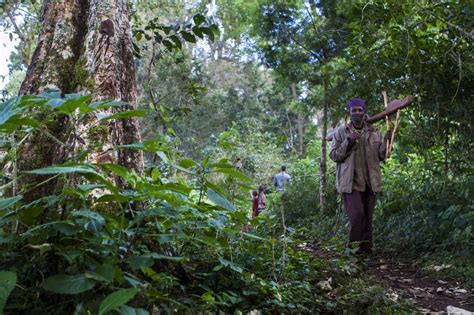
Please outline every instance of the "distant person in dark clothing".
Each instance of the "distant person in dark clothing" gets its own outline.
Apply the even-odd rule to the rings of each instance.
[[[258,194],[257,190],[253,190],[252,193],[252,218],[258,216]]]
[[[275,188],[276,192],[284,192],[286,191],[285,187],[291,184],[291,176],[287,173],[287,169],[285,165],[281,167],[281,172],[274,176],[274,180],[273,181]]]
[[[365,101],[355,97],[349,101],[348,106],[350,117],[350,122],[337,128],[333,135],[333,140],[330,151],[330,157],[336,164],[336,183],[337,191],[342,194],[346,213],[349,219],[349,244],[361,242],[357,252],[372,253],[372,223],[373,211],[376,199],[376,194],[381,192],[381,182],[380,161],[384,160],[386,155],[386,139],[390,139],[392,131],[388,130],[383,138],[380,132],[366,123],[366,110]]]

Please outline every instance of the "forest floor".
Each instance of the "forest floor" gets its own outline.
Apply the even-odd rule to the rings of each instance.
[[[438,276],[435,271],[428,272],[422,268],[419,262],[407,260],[399,260],[392,258],[375,257],[368,264],[367,271],[379,285],[385,288],[391,292],[412,301],[419,311],[424,313],[435,312],[446,312],[448,306],[459,308],[468,311],[474,312],[474,289],[465,288],[461,282],[457,279],[444,276]],[[434,266],[441,268],[444,266]]]
[[[450,267],[445,265],[437,266],[433,266],[433,270],[427,270],[423,268],[420,261],[391,256],[387,257],[383,255],[375,255],[358,263],[362,264],[365,272],[370,275],[373,281],[385,289],[390,294],[392,299],[404,298],[410,300],[420,313],[433,315],[446,313],[459,315],[474,314],[474,288],[464,287],[461,280],[441,274],[439,276],[437,271]],[[322,248],[317,244],[303,243],[298,247],[314,252],[315,255],[331,258],[340,257],[342,254]],[[462,309],[465,313],[461,313]]]

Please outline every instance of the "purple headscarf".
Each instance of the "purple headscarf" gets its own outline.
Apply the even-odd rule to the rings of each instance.
[[[363,108],[364,110],[366,109],[365,102],[365,101],[359,98],[354,98],[350,100],[348,104],[348,108],[349,110],[354,106],[359,106]]]

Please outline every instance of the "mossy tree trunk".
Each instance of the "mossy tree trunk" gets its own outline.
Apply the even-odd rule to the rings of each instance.
[[[42,26],[37,45],[20,91],[24,95],[40,93],[48,89],[58,89],[64,94],[82,91],[95,93],[99,99],[103,98],[128,102],[127,106],[112,109],[117,111],[136,107],[137,96],[133,58],[131,32],[128,14],[128,0],[45,0],[43,7]],[[49,133],[66,145],[62,145],[49,139],[42,133],[34,134],[20,150],[19,170],[24,171],[64,162],[68,155],[67,148],[82,146],[93,149],[89,160],[106,153],[110,155],[108,159],[128,168],[141,172],[143,168],[143,156],[141,152],[132,150],[120,150],[115,154],[111,147],[122,144],[141,142],[138,120],[134,119],[112,120],[104,130],[94,130],[90,126],[96,125],[95,117],[91,117],[85,126],[72,126],[87,132],[75,136],[71,135],[71,122],[64,117],[58,117],[56,121],[47,126]],[[54,185],[49,184],[40,187],[30,194],[30,200],[54,192]],[[30,187],[41,179],[29,176],[20,183],[25,187]],[[103,146],[93,146],[90,137],[101,135],[102,139],[94,139],[104,142]]]

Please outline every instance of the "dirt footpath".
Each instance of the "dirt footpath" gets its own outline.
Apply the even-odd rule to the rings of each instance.
[[[411,300],[414,304],[422,313],[437,312],[446,312],[448,306],[460,308],[466,311],[474,312],[474,289],[464,288],[461,283],[453,279],[441,279],[425,273],[413,263],[390,260],[386,260],[382,258],[372,260],[374,261],[368,265],[368,271],[376,282],[391,292],[395,297],[399,295]]]

